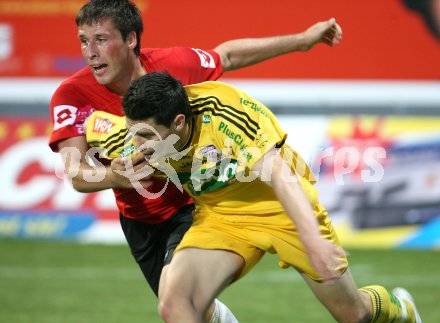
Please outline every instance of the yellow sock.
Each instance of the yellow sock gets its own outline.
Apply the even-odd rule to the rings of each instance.
[[[387,291],[384,287],[377,285],[373,285],[360,288],[360,290],[369,294],[373,305],[373,317],[370,323],[387,323],[396,322],[415,323],[416,321],[413,306],[408,302],[399,299],[394,294]]]

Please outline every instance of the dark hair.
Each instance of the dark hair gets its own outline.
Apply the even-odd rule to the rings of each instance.
[[[123,99],[122,105],[126,116],[132,120],[143,120],[153,118],[158,125],[169,127],[178,114],[183,114],[188,121],[192,116],[192,112],[185,89],[180,81],[174,78],[167,73],[153,72],[145,75],[133,81]]]
[[[431,32],[440,40],[440,23],[436,21],[433,10],[432,1],[430,0],[403,0],[404,5],[409,9],[414,11],[420,14],[424,20],[425,23]]]
[[[125,41],[130,33],[134,31],[136,34],[137,40],[137,44],[134,50],[135,54],[139,56],[141,44],[141,40],[140,38],[143,31],[143,25],[141,13],[135,4],[128,0],[89,0],[79,11],[76,16],[76,25],[79,26],[85,24],[89,24],[96,23],[105,19],[110,18],[115,28],[120,31],[123,40]]]

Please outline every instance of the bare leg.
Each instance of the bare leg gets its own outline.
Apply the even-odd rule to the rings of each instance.
[[[177,322],[181,323],[190,322],[206,322],[208,308],[211,306],[215,298],[227,285],[231,283],[244,266],[244,261],[242,257],[232,252],[221,250],[207,250],[192,248],[187,248],[179,251],[175,254],[171,263],[162,274],[159,292],[159,311],[161,316],[165,321],[170,323]]]
[[[371,322],[373,310],[371,299],[369,295],[357,289],[356,285],[352,277],[351,273],[348,268],[347,270],[335,283],[329,284],[324,284],[313,281],[311,278],[304,274],[302,275],[305,280],[317,298],[328,310],[339,323],[351,322],[367,323]]]

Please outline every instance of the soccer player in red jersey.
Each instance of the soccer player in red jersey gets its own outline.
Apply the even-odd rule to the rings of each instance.
[[[193,200],[185,193],[181,193],[174,185],[164,186],[164,181],[148,178],[143,182],[149,192],[158,193],[154,199],[145,198],[137,193],[128,179],[119,173],[125,169],[123,164],[102,162],[101,167],[91,166],[87,161],[88,146],[84,134],[84,120],[96,109],[123,116],[121,99],[127,90],[131,81],[153,71],[166,71],[186,85],[219,78],[224,72],[255,64],[273,57],[297,51],[307,51],[319,43],[325,43],[330,46],[340,43],[342,32],[334,19],[316,23],[305,31],[297,34],[254,39],[244,39],[228,41],[211,50],[179,47],[167,48],[141,48],[140,37],[143,31],[142,17],[136,6],[128,0],[91,0],[82,7],[75,18],[83,57],[88,65],[64,81],[56,90],[51,100],[50,107],[53,129],[49,144],[53,151],[62,153],[65,166],[65,172],[71,180],[74,188],[78,191],[87,193],[113,188],[120,215],[120,222],[131,251],[153,291],[157,294],[162,268],[170,262],[174,250],[192,223]],[[214,319],[226,307],[216,300],[217,307],[213,305],[207,314]],[[235,322],[231,313],[231,320],[226,322]]]

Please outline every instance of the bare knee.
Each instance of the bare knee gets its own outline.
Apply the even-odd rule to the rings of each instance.
[[[173,304],[170,303],[162,300],[160,300],[158,304],[158,312],[160,316],[164,322],[172,322],[175,315],[174,313],[173,315]]]
[[[158,309],[159,314],[163,321],[168,323],[188,321],[193,322],[201,322],[203,321],[201,312],[200,314],[191,301],[183,297],[179,297],[178,295],[174,295],[171,297],[164,297],[159,300]]]
[[[158,311],[160,316],[164,322],[178,322],[179,316],[183,314],[193,310],[189,304],[185,304],[185,300],[177,298],[165,298],[160,300],[158,306]]]

